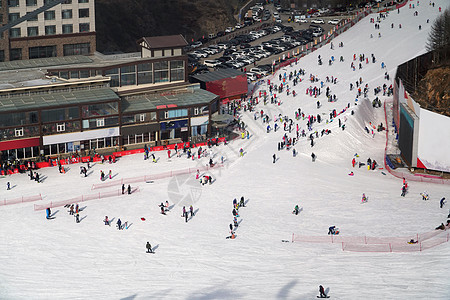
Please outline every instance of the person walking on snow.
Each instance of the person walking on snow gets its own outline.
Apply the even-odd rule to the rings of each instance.
[[[440,201],[440,208],[444,208],[442,207],[444,206],[446,201],[445,202],[445,197],[443,197]]]
[[[276,154],[273,154],[273,163],[277,162],[276,161]]]
[[[319,294],[320,292],[319,298],[327,298],[327,294],[326,296],[324,289],[322,285],[320,285],[319,288]]]
[[[195,214],[194,213],[194,212],[192,204],[190,207],[190,214],[192,218]]]
[[[122,225],[121,219],[120,221],[120,218],[119,218],[116,224],[117,224],[118,231],[119,230],[123,229],[122,228],[121,224]]]
[[[110,225],[109,222],[110,224],[108,217],[109,216],[105,216],[105,217],[104,221],[105,225]]]

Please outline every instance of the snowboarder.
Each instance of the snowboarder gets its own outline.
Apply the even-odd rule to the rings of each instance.
[[[167,214],[165,212],[165,207],[163,203],[161,201],[161,204],[159,206],[161,210],[161,214],[165,214],[163,215]]]
[[[443,197],[440,201],[440,208],[444,208],[442,207],[444,206],[446,201],[445,202],[445,197]]]
[[[299,211],[299,209],[298,205],[296,205],[293,211],[294,214],[297,215],[298,215]]]
[[[51,210],[52,209],[48,208],[46,210],[46,218],[49,219],[50,219],[51,214]]]
[[[131,195],[131,187],[129,184],[127,190],[129,195],[130,193]]]
[[[75,220],[77,224],[78,223],[80,222],[79,216],[79,214],[78,212],[75,216]]]
[[[125,186],[123,183],[122,188],[122,194],[124,194],[125,190]]]
[[[194,213],[194,212],[192,204],[190,207],[190,214],[192,218],[195,214]]]
[[[105,216],[105,219],[103,220],[105,224],[106,225],[110,225],[110,220],[109,222],[108,216]]]
[[[422,194],[421,192],[422,200],[429,200],[429,196],[427,192],[425,190]]]
[[[240,206],[245,207],[244,197],[242,196],[240,200]]]
[[[121,218],[119,218],[116,224],[117,224],[118,231],[119,230],[123,229],[122,228],[122,223],[120,219]]]
[[[277,162],[276,161],[276,154],[273,154],[273,163]]]
[[[10,182],[7,182],[7,190],[10,190]]]
[[[322,285],[319,286],[319,291],[320,293],[319,298],[328,298],[328,297],[325,293],[324,289]]]
[[[112,179],[112,172],[113,171],[109,170],[109,179]]]
[[[146,245],[147,253],[153,253],[153,251],[150,243],[148,241]]]

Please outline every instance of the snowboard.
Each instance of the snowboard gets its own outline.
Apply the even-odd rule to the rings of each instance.
[[[385,172],[381,172],[381,174],[386,175],[386,173]]]
[[[330,298],[330,296],[323,297],[317,296],[317,298]]]
[[[153,183],[155,181],[149,180],[151,181],[146,181],[146,183]]]

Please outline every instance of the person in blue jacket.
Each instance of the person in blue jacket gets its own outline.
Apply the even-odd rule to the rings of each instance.
[[[46,218],[49,219],[51,214],[51,212],[50,208],[47,208],[46,211]]]

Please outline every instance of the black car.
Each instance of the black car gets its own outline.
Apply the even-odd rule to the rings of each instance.
[[[293,31],[293,27],[291,26],[285,26],[282,28],[282,32],[285,33],[291,32]]]
[[[219,31],[216,35],[217,37],[221,37],[225,35],[226,33],[223,31]]]

